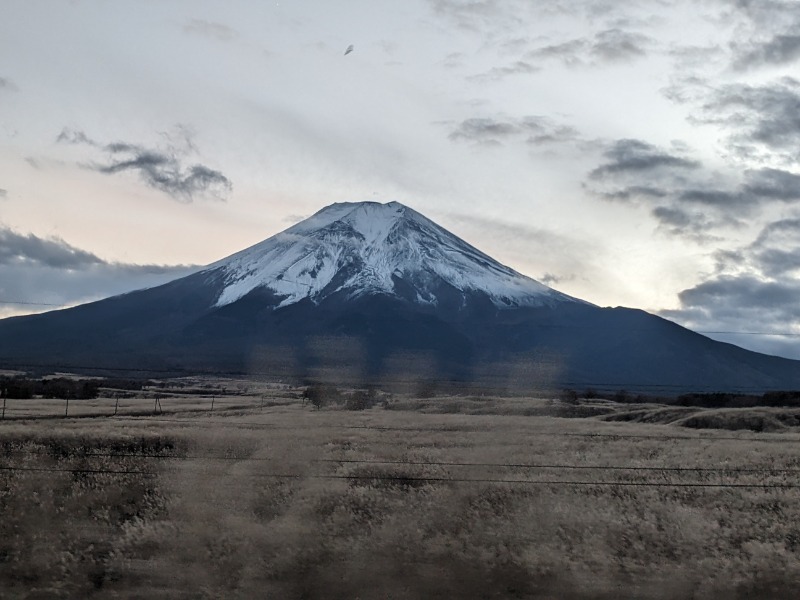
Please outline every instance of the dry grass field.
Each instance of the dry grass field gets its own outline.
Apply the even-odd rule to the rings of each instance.
[[[16,405],[0,425],[0,597],[5,598],[576,598],[796,598],[800,579],[800,436],[788,420],[768,434],[738,428],[704,429],[682,422],[702,412],[596,402],[569,405],[540,398],[383,398],[373,409],[356,411],[302,404],[295,390],[242,391],[243,396],[218,398],[211,412],[208,397],[165,399],[155,415],[152,399],[125,399],[114,417],[115,399],[74,402],[69,419],[63,417],[64,402]],[[744,412],[721,421],[741,422]]]

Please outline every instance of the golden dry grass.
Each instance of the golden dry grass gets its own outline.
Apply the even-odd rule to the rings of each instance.
[[[24,421],[0,423],[1,466],[52,469],[59,471],[0,471],[0,593],[1,597],[206,598],[795,598],[800,578],[800,489],[769,486],[800,484],[800,435],[698,430],[665,425],[542,416],[544,400],[468,399],[450,398],[434,414],[431,400],[398,400],[390,411],[379,407],[360,412],[304,407],[297,402],[272,406],[155,416]],[[678,487],[668,483],[718,485],[723,487]]]

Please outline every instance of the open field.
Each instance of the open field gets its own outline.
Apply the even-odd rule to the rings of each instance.
[[[788,421],[773,433],[679,427],[693,412],[674,410],[666,423],[651,422],[665,407],[619,406],[607,402],[564,403],[528,398],[386,398],[369,410],[313,409],[292,390],[248,390],[244,395],[216,398],[213,412],[206,396],[162,400],[163,413],[153,414],[153,398],[130,398],[113,417],[113,399],[71,402],[69,419],[38,398],[25,408],[40,410],[32,419],[13,417],[0,424],[0,595],[4,598],[102,597],[107,598],[451,598],[795,598],[800,574],[800,436]]]

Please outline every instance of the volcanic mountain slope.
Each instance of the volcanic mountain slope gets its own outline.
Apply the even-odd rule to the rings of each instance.
[[[66,310],[0,320],[0,365],[47,365],[58,367],[164,369],[341,378],[356,381],[405,378],[448,378],[495,386],[610,387],[663,392],[690,390],[755,390],[800,388],[800,362],[755,353],[708,339],[663,319],[637,310],[600,308],[551,289],[495,261],[410,208],[397,203],[364,203],[334,204],[281,233],[191,275],[152,289],[142,290]]]

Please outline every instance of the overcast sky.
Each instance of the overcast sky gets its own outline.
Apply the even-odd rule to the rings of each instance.
[[[628,306],[649,310],[700,331],[750,332],[712,335],[754,349],[800,358],[800,337],[751,335],[759,332],[800,333],[800,79],[800,1],[766,0],[395,0],[171,1],[3,0],[0,43],[0,317],[83,302],[169,280],[264,239],[333,202],[370,200],[406,203],[504,263],[559,290],[603,306]]]

